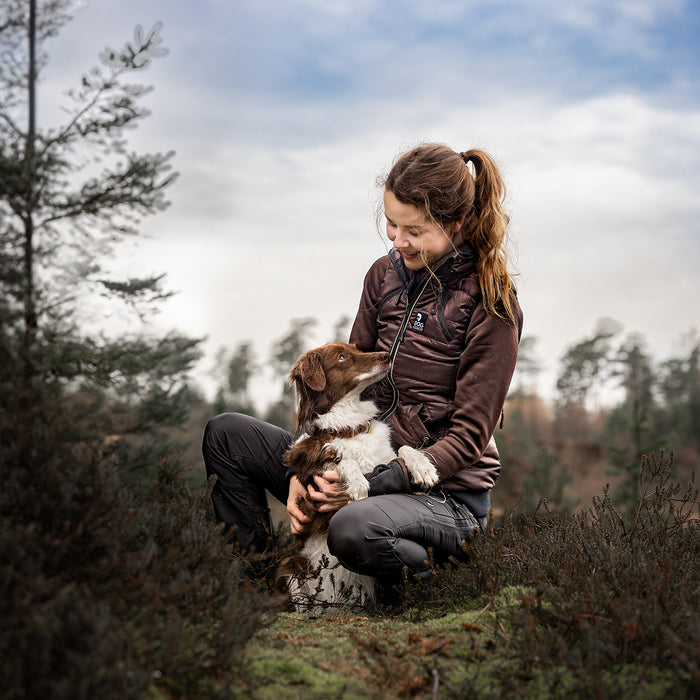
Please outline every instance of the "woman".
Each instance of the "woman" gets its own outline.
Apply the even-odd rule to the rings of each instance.
[[[206,428],[203,449],[208,474],[218,476],[212,495],[218,519],[235,527],[233,536],[244,550],[265,551],[270,545],[269,517],[264,488],[286,504],[292,533],[303,533],[313,519],[299,508],[303,500],[319,513],[334,512],[328,533],[329,548],[348,569],[378,577],[386,586],[398,581],[405,569],[422,579],[430,576],[429,549],[437,559],[464,555],[463,542],[486,526],[491,492],[500,471],[500,461],[493,437],[515,366],[523,319],[507,266],[506,243],[507,218],[502,207],[505,186],[493,160],[480,149],[459,153],[443,145],[429,144],[412,149],[397,160],[383,184],[387,236],[395,247],[369,269],[349,341],[364,351],[384,350],[392,355],[392,369],[388,380],[372,387],[373,396],[391,427],[396,447],[406,444],[423,449],[434,462],[441,481],[429,494],[410,493],[401,460],[378,466],[370,476],[370,498],[349,503],[335,472],[329,471],[306,490],[282,465],[281,456],[293,438],[289,433],[254,419],[226,413],[211,420]]]

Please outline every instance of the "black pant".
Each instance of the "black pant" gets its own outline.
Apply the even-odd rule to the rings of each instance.
[[[432,549],[438,561],[452,555],[460,559],[464,554],[463,542],[485,527],[490,504],[489,491],[449,493],[438,489],[426,494],[396,494],[372,497],[349,503],[332,517],[328,534],[329,548],[345,567],[357,572],[391,580],[399,578],[404,568],[423,578],[429,576],[428,549]],[[289,493],[282,456],[293,439],[291,433],[248,416],[229,413],[213,417],[206,426],[203,443],[203,453],[208,476],[217,475],[217,480],[212,492],[212,500],[217,518],[233,528],[233,537],[245,551],[263,552],[272,546],[273,533],[265,492],[265,488],[284,504]]]
[[[349,569],[364,574],[376,576],[392,583],[399,582],[405,568],[423,580],[430,577],[429,553],[431,549],[434,561],[441,563],[451,556],[463,560],[466,555],[464,544],[476,533],[484,530],[488,516],[488,502],[483,517],[478,519],[468,506],[458,501],[451,495],[438,489],[426,494],[395,494],[372,497],[349,503],[334,515],[330,523],[327,539],[330,551]]]
[[[202,448],[208,478],[215,474],[217,478],[212,491],[212,500],[217,519],[233,529],[232,535],[243,551],[255,551],[260,553],[272,547],[273,531],[265,488],[282,503],[286,504],[289,488],[282,459],[283,454],[293,439],[292,434],[282,429],[246,415],[226,412],[211,419],[205,429]]]

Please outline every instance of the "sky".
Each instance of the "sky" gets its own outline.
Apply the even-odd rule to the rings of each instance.
[[[644,338],[649,352],[658,361],[683,353],[700,320],[700,224],[700,4],[694,0],[219,0],[76,0],[72,20],[45,47],[50,59],[39,92],[39,109],[48,121],[55,117],[63,95],[95,63],[105,46],[122,47],[139,24],[146,30],[161,21],[163,44],[170,52],[137,77],[154,88],[145,101],[152,114],[128,137],[134,148],[153,152],[174,150],[178,181],[169,189],[170,209],[144,221],[140,244],[126,246],[116,263],[132,271],[167,274],[167,285],[178,292],[151,323],[154,330],[174,329],[206,340],[197,376],[209,391],[216,350],[251,341],[263,366],[273,343],[287,332],[291,319],[315,317],[319,323],[310,345],[328,341],[340,316],[355,316],[365,270],[389,249],[384,233],[375,222],[381,194],[376,182],[401,152],[426,141],[445,143],[458,151],[483,147],[497,160],[506,184],[513,266],[525,318],[524,335],[536,338],[536,353],[541,363],[540,391],[551,395],[566,348],[592,334],[600,318],[612,318]],[[253,389],[259,404],[272,398],[274,392],[262,377]]]

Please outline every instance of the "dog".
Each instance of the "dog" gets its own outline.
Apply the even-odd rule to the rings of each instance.
[[[364,390],[390,372],[390,355],[383,352],[361,352],[353,345],[334,342],[306,352],[298,360],[288,376],[295,386],[297,402],[297,439],[284,455],[285,464],[295,469],[297,478],[304,487],[313,483],[313,477],[336,469],[351,501],[367,497],[370,485],[365,477],[379,464],[385,464],[399,457],[403,459],[415,484],[421,489],[428,489],[437,483],[438,477],[435,467],[425,454],[409,446],[400,447],[397,454],[392,447],[390,430],[386,423],[377,420],[378,409],[374,402],[361,396]],[[301,546],[300,555],[284,560],[277,572],[277,590],[290,596],[297,612],[307,610],[318,612],[330,606],[351,605],[366,605],[376,600],[375,579],[346,570],[328,550],[326,534],[332,513],[324,516],[314,513],[313,530],[298,536]]]

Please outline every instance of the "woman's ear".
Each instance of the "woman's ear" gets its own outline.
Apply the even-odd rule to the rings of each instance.
[[[461,217],[461,218],[451,223],[449,230],[449,233],[453,236],[457,234],[461,230],[465,220],[465,217]]]

